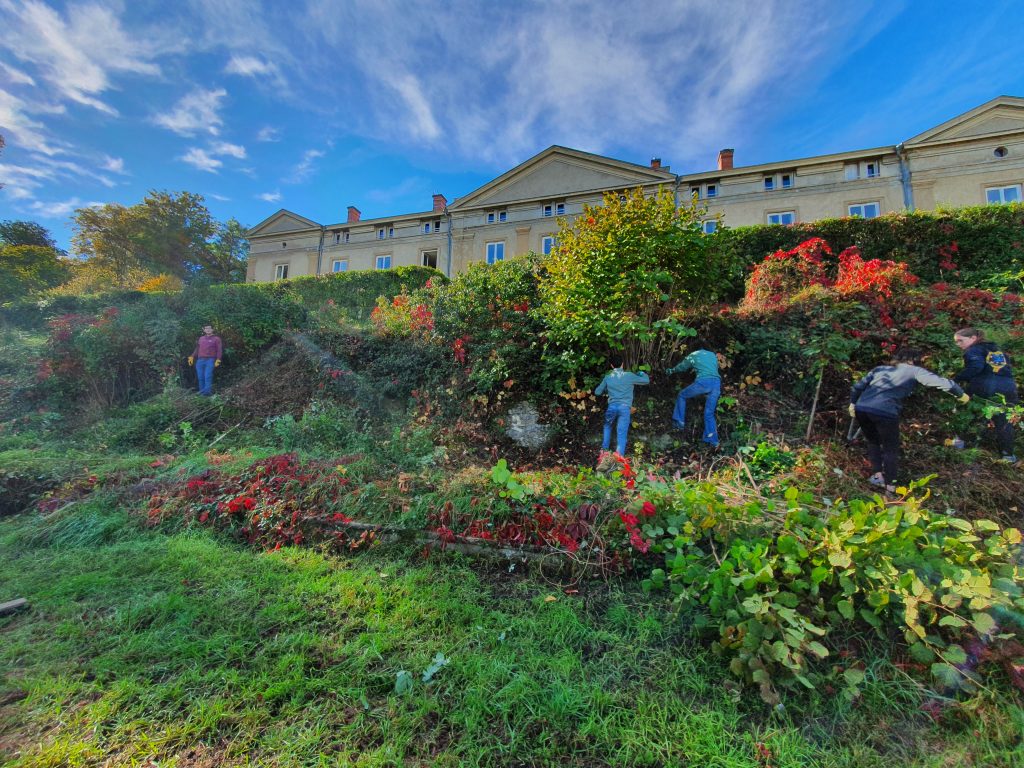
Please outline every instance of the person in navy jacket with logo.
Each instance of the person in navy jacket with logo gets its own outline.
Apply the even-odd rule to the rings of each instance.
[[[955,332],[954,342],[963,352],[964,368],[953,377],[973,397],[979,397],[1012,406],[1019,402],[1018,393],[1008,355],[995,344],[985,340],[981,330],[968,326]],[[1003,411],[994,414],[991,418],[995,431],[997,444],[1002,456],[1001,461],[1014,464],[1017,460],[1014,451],[1014,430]]]

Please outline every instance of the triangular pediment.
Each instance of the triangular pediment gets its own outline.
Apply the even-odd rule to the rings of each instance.
[[[573,194],[619,189],[674,181],[674,175],[662,169],[654,169],[576,150],[554,146],[544,151],[453,203],[450,208],[454,210],[507,204],[520,201],[553,199]]]
[[[906,146],[952,142],[1000,136],[1016,133],[1024,134],[1024,98],[1002,96],[992,100],[976,108],[949,120],[904,142]]]
[[[319,229],[320,225],[318,223],[285,209],[282,209],[248,230],[246,236],[250,238],[257,235],[264,235],[291,232],[313,228]]]

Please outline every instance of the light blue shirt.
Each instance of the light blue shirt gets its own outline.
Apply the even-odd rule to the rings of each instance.
[[[620,368],[616,368],[607,374],[595,390],[595,395],[601,395],[607,391],[610,405],[614,404],[621,405],[631,405],[633,400],[634,386],[649,384],[650,378],[646,372],[634,373]]]

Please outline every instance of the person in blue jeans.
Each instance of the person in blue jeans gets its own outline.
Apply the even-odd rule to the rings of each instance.
[[[601,395],[607,392],[609,401],[605,415],[600,462],[604,463],[609,457],[608,452],[610,445],[613,423],[616,428],[616,445],[618,456],[626,456],[628,432],[631,421],[631,411],[635,385],[649,385],[650,379],[647,373],[626,371],[623,362],[611,370],[602,380],[595,390],[595,395]]]
[[[689,354],[676,366],[665,370],[667,376],[692,370],[696,374],[692,384],[680,390],[672,416],[672,425],[679,430],[685,429],[687,400],[695,397],[706,396],[704,407],[704,425],[702,440],[713,447],[718,447],[719,443],[715,414],[721,390],[721,381],[716,353],[708,350],[706,342],[698,341],[695,345],[696,349]]]

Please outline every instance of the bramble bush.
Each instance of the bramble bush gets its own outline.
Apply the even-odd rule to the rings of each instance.
[[[997,643],[1024,634],[1020,531],[985,520],[968,521],[929,511],[915,486],[902,490],[899,503],[888,503],[877,497],[816,505],[812,495],[790,487],[782,503],[764,498],[741,505],[727,502],[712,485],[645,479],[636,499],[623,519],[635,550],[663,555],[665,564],[643,582],[645,589],[669,588],[680,606],[702,613],[701,626],[716,633],[715,649],[729,660],[732,673],[757,687],[765,703],[779,704],[779,689],[833,685],[854,696],[864,678],[864,665],[849,637],[870,631],[885,639],[901,638],[912,660],[928,669],[940,690],[971,687],[978,681],[967,663],[966,643]]]

